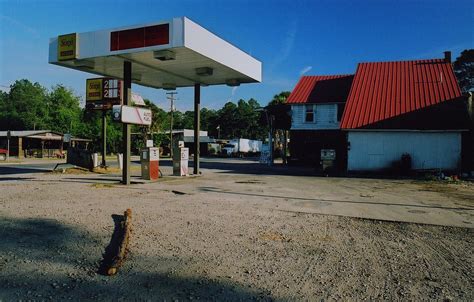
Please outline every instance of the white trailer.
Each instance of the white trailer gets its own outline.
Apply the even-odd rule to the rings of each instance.
[[[243,157],[244,155],[260,153],[262,148],[262,141],[241,138],[239,139],[233,139],[228,142],[222,149],[223,155],[230,156],[236,156]]]

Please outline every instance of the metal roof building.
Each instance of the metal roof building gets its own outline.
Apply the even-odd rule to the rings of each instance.
[[[354,75],[325,75],[323,76],[303,76],[299,81],[287,100],[287,104],[301,104],[306,103],[310,104],[323,103],[346,102],[351,86]]]
[[[373,170],[390,169],[397,165],[403,154],[410,154],[413,169],[445,169],[452,170],[460,167],[462,150],[466,149],[463,137],[469,127],[469,119],[463,97],[451,64],[450,53],[446,52],[443,59],[359,63],[355,75],[302,77],[288,99],[288,104],[292,106],[292,144],[296,145],[300,140],[305,152],[317,154],[323,148],[337,149],[336,158],[347,155],[347,170]],[[346,148],[342,149],[333,141],[341,136],[341,129],[345,135]],[[343,104],[345,104],[341,120],[333,118],[340,115]],[[332,103],[340,102],[337,109]],[[324,117],[334,117],[327,122]]]
[[[461,97],[461,92],[450,62],[442,59],[365,63],[359,63],[347,101],[341,124],[341,129],[355,129],[370,125],[380,121],[392,118],[444,102],[448,102]]]

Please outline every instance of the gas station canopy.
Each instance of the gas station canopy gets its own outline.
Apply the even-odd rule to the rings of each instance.
[[[123,72],[124,60],[133,63],[132,82],[140,85],[157,88],[171,89],[193,86],[197,83],[203,86],[225,84],[236,87],[242,83],[262,82],[261,62],[185,17],[179,17],[168,21],[89,32],[64,35],[50,39],[49,48],[49,63],[109,77],[123,78]]]

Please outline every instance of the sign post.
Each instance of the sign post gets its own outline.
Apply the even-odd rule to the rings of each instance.
[[[124,122],[122,127],[123,133],[123,162],[122,179],[122,183],[126,185],[130,185],[130,163],[131,141],[131,125]],[[130,106],[131,101],[132,65],[131,61],[123,61],[123,70],[124,90],[123,105]]]
[[[106,166],[106,125],[107,127],[106,118],[106,110],[102,110],[102,162],[101,166],[105,168]]]
[[[6,160],[9,161],[10,147],[11,132],[9,129],[7,132],[7,151]]]
[[[102,110],[102,159],[101,166],[106,168],[106,111],[112,108],[113,105],[122,103],[123,93],[123,83],[121,80],[110,78],[94,78],[92,79],[87,79],[86,84],[86,109],[91,110]]]

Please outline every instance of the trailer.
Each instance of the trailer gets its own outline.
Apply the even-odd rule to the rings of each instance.
[[[262,148],[262,141],[258,140],[253,140],[241,138],[237,139],[233,139],[228,142],[222,149],[222,154],[225,156],[243,157],[247,155],[256,155],[260,153]]]

